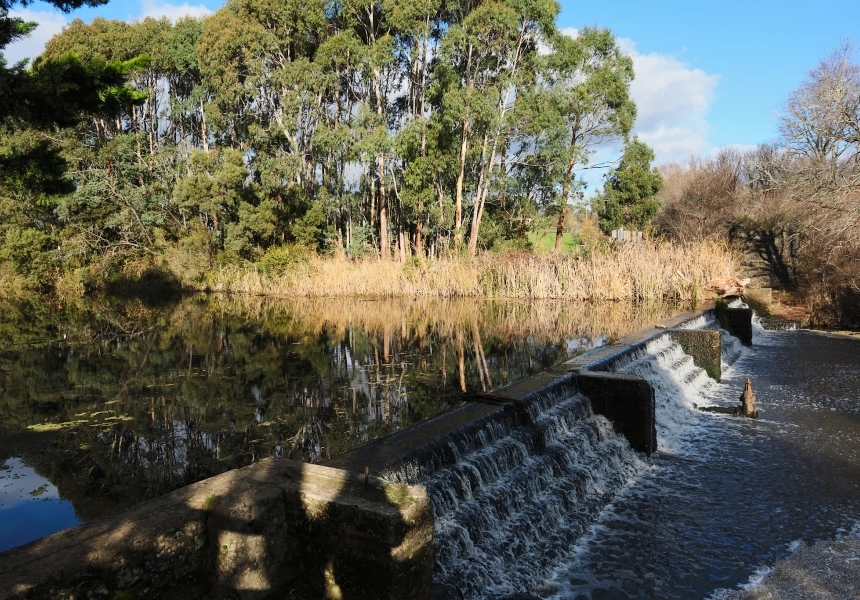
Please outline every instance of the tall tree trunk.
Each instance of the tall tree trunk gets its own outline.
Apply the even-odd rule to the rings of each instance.
[[[563,187],[561,195],[561,203],[560,212],[557,225],[555,245],[554,252],[559,253],[562,251],[565,215],[565,211],[569,196],[571,184],[571,179],[576,162],[575,159],[571,159],[566,170],[566,175],[563,183]],[[574,143],[576,136],[575,131],[571,143]]]
[[[455,197],[455,221],[454,226],[456,243],[459,244],[462,239],[462,231],[461,233],[462,221],[463,187],[464,185],[466,159],[468,147],[468,122],[464,120],[462,128],[462,137],[459,161],[459,172],[456,184]]]
[[[498,122],[493,138],[492,147],[488,163],[486,160],[487,134],[485,134],[482,150],[481,161],[481,173],[475,207],[473,213],[475,217],[472,224],[469,245],[470,256],[476,255],[479,227],[490,185],[490,181],[501,139],[506,115],[509,105],[511,90],[515,85],[521,52],[526,40],[525,33],[525,22],[522,22],[520,30],[520,34],[511,65],[510,78],[507,90],[499,94],[499,101],[497,106]]]
[[[377,159],[378,163],[379,181],[379,210],[380,252],[382,259],[388,259],[390,256],[390,250],[389,229],[387,200],[384,183],[384,155],[380,154]]]
[[[137,107],[134,105],[132,105],[132,118],[133,130],[135,135],[136,143],[136,152],[139,162],[142,161],[142,150],[140,141],[140,137],[138,134],[137,111]]]
[[[151,98],[146,99],[149,104],[150,125],[148,129],[149,136],[150,154],[155,155],[155,131],[158,127],[158,123],[156,115],[156,109],[155,104],[157,100],[154,89]]]
[[[489,181],[494,163],[495,152],[496,148],[496,141],[494,141],[491,153],[488,167],[483,167],[486,163],[486,153],[489,136],[485,133],[482,145],[481,163],[482,168],[475,196],[469,242],[469,253],[473,258],[476,254],[479,230],[489,186]]]
[[[414,245],[415,256],[419,258],[424,258],[423,235],[423,220],[421,215],[422,207],[422,203],[419,201],[419,213],[417,219],[415,232]]]
[[[565,209],[562,205],[558,219],[557,223],[556,236],[554,250],[555,253],[561,253],[563,246],[563,238],[565,218]]]
[[[208,135],[203,99],[201,97],[200,104],[201,126],[201,139],[203,147],[204,152],[208,154],[209,150]]]

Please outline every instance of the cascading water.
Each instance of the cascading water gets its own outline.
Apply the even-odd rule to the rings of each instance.
[[[436,546],[435,595],[440,598],[504,597],[513,593],[531,592],[572,549],[576,539],[589,527],[598,513],[621,487],[648,467],[602,416],[593,415],[589,401],[579,394],[567,397],[552,393],[478,425],[467,435],[459,434],[441,442],[432,449],[387,471],[388,480],[425,484],[433,501],[436,524],[435,541]]]
[[[620,490],[649,470],[649,464],[636,454],[605,418],[593,414],[588,399],[578,394],[566,397],[552,392],[539,399],[496,413],[421,450],[388,469],[384,476],[391,481],[425,484],[434,504],[436,557],[433,595],[438,598],[503,598],[522,593],[545,595],[553,590],[544,586],[547,575],[578,552],[577,540],[592,528],[595,520]],[[717,385],[666,335],[650,341],[644,349],[615,363],[611,370],[641,376],[653,385],[657,402],[658,450],[682,454],[691,431],[702,417],[690,399],[701,398]],[[723,360],[733,363],[743,348],[723,331]],[[695,324],[699,327],[719,328],[714,319]]]
[[[656,420],[659,451],[675,454],[683,453],[691,429],[701,422],[702,417],[695,409],[694,399],[701,403],[701,399],[717,385],[703,370],[695,365],[692,358],[683,351],[678,343],[673,341],[667,336],[661,336],[647,343],[644,352],[633,356],[627,364],[617,365],[614,371],[638,376],[650,383],[655,392],[656,408]]]

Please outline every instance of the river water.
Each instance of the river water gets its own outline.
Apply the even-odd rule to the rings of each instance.
[[[108,299],[58,306],[42,301],[0,302],[0,551],[268,456],[281,456],[318,463],[457,405],[460,391],[488,390],[522,378],[677,312],[674,306],[591,305],[554,302],[433,301],[417,299],[397,301],[335,300],[286,301],[199,296],[162,306]]]
[[[634,598],[718,598],[721,591],[747,584],[801,542],[810,543],[849,534],[860,522],[860,342],[803,331],[762,331],[755,331],[754,347],[743,351],[718,384],[676,376],[671,359],[651,377],[664,388],[658,392],[658,434],[663,438],[662,450],[653,457],[650,467],[617,495],[575,547],[570,559],[558,566],[546,580],[533,586],[541,597],[596,600]],[[758,421],[695,411],[693,404],[737,405],[746,377],[750,377],[762,413]],[[640,365],[629,370],[644,373]]]
[[[572,307],[563,304],[473,303],[245,303],[197,297],[171,307],[108,305],[44,314],[27,330],[34,308],[7,309],[18,335],[0,353],[0,548],[9,547],[270,454],[319,462],[456,405],[459,390],[491,389],[514,381],[674,313],[675,307]],[[657,395],[658,452],[648,459],[631,451],[581,396],[549,397],[529,407],[526,427],[491,422],[455,448],[456,462],[420,472],[435,505],[437,557],[434,592],[437,598],[616,600],[635,598],[719,598],[722,592],[748,583],[797,545],[857,532],[860,521],[860,341],[801,331],[765,331],[757,327],[751,349],[724,335],[722,382],[713,382],[670,341],[654,340],[642,356],[616,369],[649,379]],[[749,376],[762,413],[757,421],[698,411],[700,405],[735,406]]]

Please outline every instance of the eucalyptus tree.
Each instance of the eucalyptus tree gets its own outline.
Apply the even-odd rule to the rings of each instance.
[[[198,47],[203,33],[203,19],[186,17],[177,21],[167,33],[163,51],[167,59],[166,77],[168,81],[169,99],[168,119],[171,125],[170,133],[175,135],[175,143],[185,145],[186,160],[192,148],[201,148],[207,153],[209,149],[209,132],[207,127],[205,107],[212,95],[211,89],[204,83],[199,65]]]
[[[393,177],[394,191],[399,207],[397,218],[397,237],[402,259],[408,250],[406,233],[407,225],[415,224],[412,233],[414,251],[419,257],[424,255],[425,227],[434,211],[436,195],[434,188],[432,148],[428,148],[428,137],[432,135],[430,121],[431,112],[428,95],[433,79],[433,65],[438,56],[439,39],[442,34],[444,8],[440,0],[390,0],[383,4],[394,30],[396,56],[405,80],[400,95],[395,100],[399,122],[397,128],[397,153],[400,159],[401,183],[397,186],[397,176]]]
[[[202,104],[201,81],[196,50],[202,27],[200,20],[186,18],[173,25],[166,19],[148,19],[133,23],[98,18],[88,25],[77,19],[47,43],[45,51],[39,59],[56,59],[71,54],[87,61],[133,61],[134,66],[129,72],[129,86],[135,90],[135,99],[120,111],[109,115],[96,113],[91,115],[95,137],[103,143],[114,136],[129,132],[142,134],[140,154],[145,151],[151,155],[164,146],[196,143],[207,138],[200,132],[206,128]]]
[[[564,228],[565,208],[579,187],[576,181],[577,171],[586,168],[602,168],[607,164],[591,164],[591,158],[599,147],[620,142],[627,143],[636,115],[636,106],[629,93],[629,87],[634,76],[632,60],[618,46],[614,35],[607,29],[584,28],[575,38],[564,35],[557,36],[553,41],[553,50],[547,58],[544,83],[540,92],[548,97],[541,106],[549,112],[547,132],[537,145],[536,154],[554,158],[548,167],[561,191],[549,208],[558,215],[556,232],[555,251],[561,251]]]
[[[232,0],[214,15],[205,20],[199,49],[201,70],[215,94],[213,99],[219,114],[218,124],[224,131],[228,143],[235,148],[272,153],[290,167],[286,183],[295,183],[308,192],[313,191],[314,177],[312,143],[314,129],[322,114],[322,98],[318,69],[311,58],[327,32],[326,12],[322,0],[284,2],[272,0],[261,2],[242,0]]]
[[[471,194],[472,211],[468,246],[470,254],[475,255],[480,227],[494,172],[512,142],[513,123],[510,117],[519,93],[535,85],[539,45],[556,34],[555,19],[560,8],[554,0],[531,0],[524,2],[487,2],[471,10],[460,23],[451,26],[442,42],[441,57],[437,71],[441,109],[459,132],[459,157],[458,174],[455,186],[455,239],[462,239],[462,211],[467,191]],[[465,188],[470,152],[473,163],[471,189]]]
[[[356,136],[353,123],[360,101],[357,91],[362,71],[362,56],[361,43],[352,31],[336,31],[320,43],[315,55],[315,64],[319,71],[324,110],[314,132],[314,149],[319,168],[320,188],[319,195],[327,200],[327,208],[336,229],[338,252],[350,246],[352,229],[356,224],[360,227],[365,219],[360,204],[355,201],[358,193],[356,178],[357,164]]]
[[[394,158],[394,141],[391,134],[396,120],[394,98],[403,81],[403,74],[399,67],[395,50],[396,23],[391,19],[390,3],[383,3],[367,0],[346,0],[339,4],[335,18],[339,29],[351,31],[361,44],[362,60],[362,73],[356,89],[360,102],[356,122],[359,139],[356,146],[363,168],[363,177],[369,185],[370,212],[371,224],[378,223],[379,244],[381,256],[388,259],[391,250],[390,231],[393,185],[388,177],[391,173],[391,162]]]

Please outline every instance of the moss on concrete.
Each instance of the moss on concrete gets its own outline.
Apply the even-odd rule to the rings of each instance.
[[[721,381],[721,335],[719,331],[705,330],[679,330],[667,331],[671,339],[680,345],[685,353],[692,357],[695,365],[705,370],[709,377],[717,381]]]

